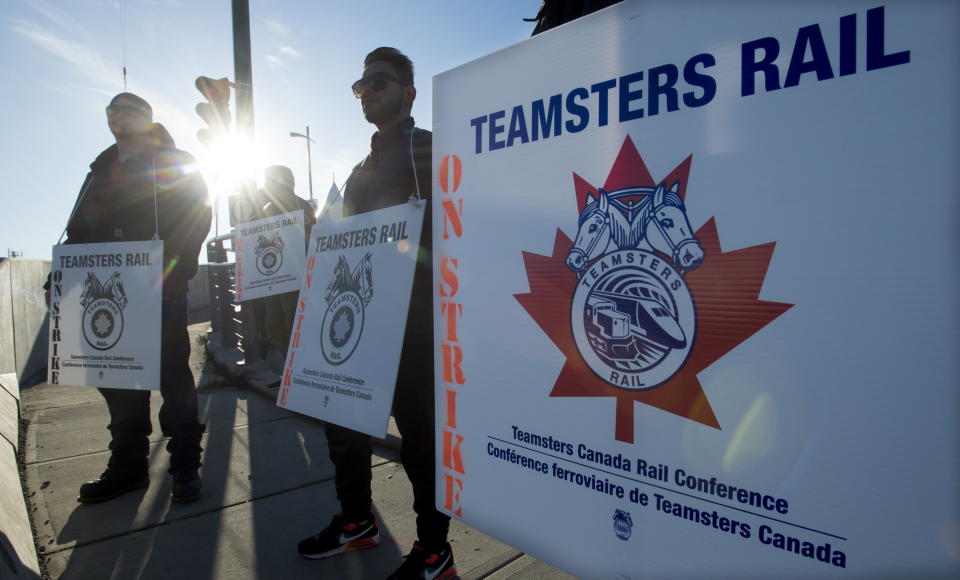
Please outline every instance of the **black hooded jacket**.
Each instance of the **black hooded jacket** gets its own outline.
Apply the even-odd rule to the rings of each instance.
[[[343,216],[355,215],[404,203],[418,191],[426,205],[404,342],[404,357],[415,348],[433,348],[432,224],[431,194],[432,190],[432,132],[416,128],[413,117],[408,117],[386,134],[375,133],[371,140],[371,152],[363,161],[355,166],[344,186]]]
[[[263,217],[272,217],[300,210],[304,210],[304,221],[305,245],[309,242],[311,231],[316,222],[315,210],[309,202],[296,195],[292,189],[277,186],[273,189],[267,188],[262,188],[259,193],[263,199],[269,200],[262,210]]]
[[[91,165],[67,227],[67,244],[152,240],[156,231],[164,242],[164,297],[181,297],[186,294],[188,280],[196,274],[199,253],[211,227],[211,212],[205,183],[192,156],[176,148],[173,139],[162,125],[154,123],[151,130],[152,143],[141,153],[123,161],[119,159],[118,148],[114,144],[101,153]]]

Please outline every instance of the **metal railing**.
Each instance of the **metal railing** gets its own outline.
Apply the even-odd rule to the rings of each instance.
[[[233,234],[225,234],[211,239],[207,243],[208,285],[211,322],[211,329],[220,335],[222,346],[229,348],[235,348],[241,343],[242,325],[238,311],[236,300],[234,273],[234,263],[229,260],[228,251],[232,252]],[[230,248],[225,246],[225,242],[229,242]]]
[[[243,353],[245,364],[260,360],[261,356],[261,343],[265,338],[263,312],[263,308],[260,300],[247,301],[243,305],[237,304],[235,281],[235,262],[229,260],[229,253],[235,253],[233,233],[228,233],[213,238],[207,241],[208,284],[211,313],[211,330],[219,334],[222,348],[238,348]]]

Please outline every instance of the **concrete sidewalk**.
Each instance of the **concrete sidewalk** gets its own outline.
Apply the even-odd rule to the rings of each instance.
[[[24,390],[21,397],[22,416],[29,422],[24,440],[28,507],[37,535],[38,552],[51,578],[103,579],[314,578],[348,579],[384,578],[398,565],[416,537],[410,487],[393,446],[375,446],[373,481],[375,509],[381,521],[382,545],[375,549],[314,562],[296,554],[296,542],[324,527],[338,509],[322,423],[276,407],[272,399],[231,380],[217,381],[213,364],[205,361],[203,346],[195,341],[191,365],[199,384],[201,421],[207,423],[203,469],[204,497],[195,503],[179,505],[169,503],[170,479],[166,472],[168,457],[158,431],[151,438],[151,486],[102,504],[82,505],[75,501],[80,484],[99,475],[107,463],[107,410],[96,389],[41,385]],[[560,578],[570,577],[454,520],[450,538],[461,579]],[[152,399],[155,430],[161,397],[155,392]],[[193,338],[205,334],[205,323],[190,327]]]

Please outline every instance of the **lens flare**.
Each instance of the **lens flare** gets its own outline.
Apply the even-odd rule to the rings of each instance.
[[[252,140],[235,134],[224,136],[213,142],[212,146],[200,155],[199,168],[203,173],[208,184],[213,184],[215,190],[232,192],[239,190],[244,180],[256,180],[262,174],[264,167],[262,150],[259,144]]]
[[[724,472],[737,472],[761,458],[766,456],[774,447],[776,442],[776,416],[774,402],[768,394],[762,392],[755,399],[737,426],[724,454],[722,462]]]

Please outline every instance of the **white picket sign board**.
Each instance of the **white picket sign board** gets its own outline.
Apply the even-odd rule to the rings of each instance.
[[[438,508],[518,549],[582,578],[795,578],[960,577],[960,450],[958,431],[960,368],[960,247],[958,233],[960,3],[951,2],[726,2],[646,0],[620,3],[439,75],[434,80],[434,231]]]
[[[132,389],[159,389],[163,266],[163,241],[149,241],[59,245],[53,247],[48,364],[48,381],[52,384]]]
[[[235,270],[237,302],[283,293],[299,291],[301,285],[305,263],[304,238],[304,213],[302,209],[289,213],[239,224],[234,230],[236,255]]]
[[[424,202],[403,204],[343,218],[334,217],[341,212],[328,212],[313,229],[308,251],[306,269],[277,401],[278,406],[381,438],[385,437],[395,388],[424,213]]]

